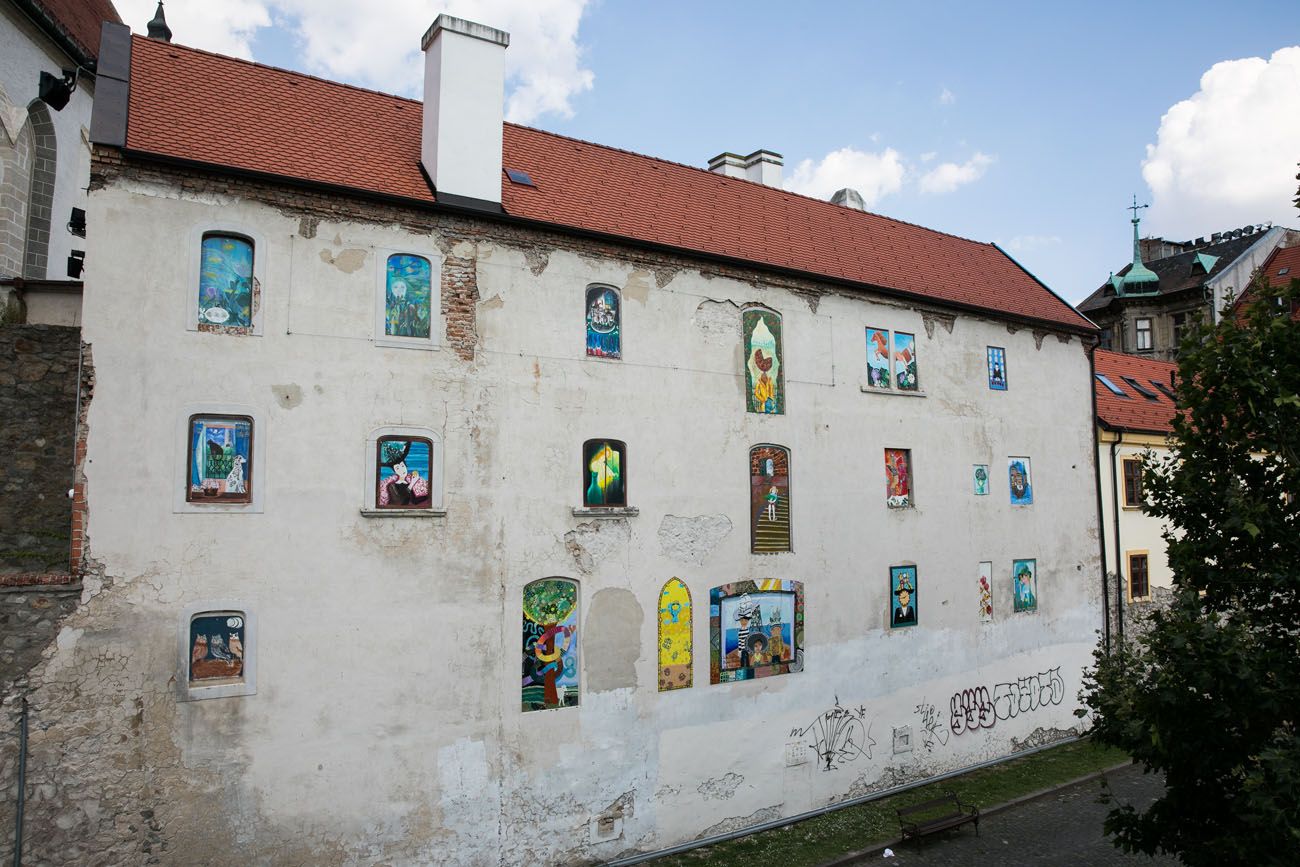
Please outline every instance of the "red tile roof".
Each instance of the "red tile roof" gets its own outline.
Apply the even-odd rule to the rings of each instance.
[[[101,25],[103,21],[122,22],[111,0],[29,0],[32,4],[45,13],[63,35],[74,43],[86,57],[93,59],[99,55]]]
[[[1259,270],[1271,287],[1281,287],[1288,286],[1292,280],[1300,279],[1300,245],[1289,247],[1280,247],[1274,250]],[[1244,322],[1246,318],[1245,306],[1255,295],[1252,287],[1248,287],[1235,301],[1232,308],[1234,319],[1238,322]],[[1291,318],[1296,321],[1300,321],[1300,304],[1292,302]]]
[[[504,168],[527,170],[536,187],[515,185],[502,176],[502,205],[508,214],[526,219],[889,290],[1071,328],[1093,330],[1094,326],[994,246],[694,168],[508,123],[504,128]],[[419,166],[422,103],[136,36],[133,40],[127,150],[432,203],[435,199]]]
[[[1100,381],[1094,379],[1098,420],[1103,427],[1112,430],[1158,433],[1166,433],[1172,430],[1171,423],[1176,411],[1174,404],[1166,395],[1153,385],[1156,381],[1171,389],[1172,375],[1178,366],[1174,363],[1097,349],[1095,353],[1095,372],[1104,376],[1125,393],[1124,397],[1115,394]],[[1131,377],[1157,398],[1153,401],[1139,392],[1123,377]]]

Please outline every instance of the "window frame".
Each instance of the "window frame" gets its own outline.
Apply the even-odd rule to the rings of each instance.
[[[917,330],[903,331],[898,328],[881,327],[864,325],[863,332],[866,357],[865,371],[860,381],[860,391],[867,393],[889,394],[918,397],[924,397],[925,393],[920,383],[919,348],[918,334]],[[901,334],[910,338],[916,369],[916,385],[906,388],[898,386],[898,376],[896,368],[897,338]],[[882,386],[873,384],[871,380],[871,371],[872,367],[870,363],[872,341],[871,336],[872,332],[885,334],[888,376],[889,384]]]
[[[774,442],[760,442],[750,446],[746,454],[746,465],[749,471],[748,495],[750,502],[750,512],[748,530],[748,546],[750,555],[769,555],[795,552],[793,533],[793,457],[791,448]],[[754,499],[754,483],[755,475],[752,469],[755,451],[762,448],[780,449],[784,454],[787,468],[785,488],[786,509],[788,517],[787,530],[787,545],[785,549],[769,550],[756,550],[757,537],[756,528],[760,507]]]
[[[1154,320],[1150,317],[1137,317],[1134,321],[1134,350],[1140,352],[1154,351]],[[1146,345],[1142,345],[1144,336]],[[1146,327],[1142,327],[1142,323],[1146,323]]]
[[[900,447],[885,447],[883,451],[886,488],[886,507],[891,510],[915,509],[915,477],[913,461],[913,449]],[[891,497],[889,492],[890,472],[889,458],[891,453],[903,453],[906,466],[908,491],[904,502],[896,504],[890,502]]]
[[[374,249],[375,255],[374,331],[372,339],[375,346],[428,351],[440,348],[442,334],[445,323],[441,308],[441,283],[442,259],[436,252],[415,250],[410,248],[392,248],[378,247]],[[387,312],[388,262],[393,256],[409,256],[421,258],[430,264],[430,329],[428,338],[390,335],[386,333]]]
[[[1151,596],[1149,549],[1135,549],[1124,552],[1127,569],[1127,593],[1129,602],[1144,600],[1149,600]],[[1141,557],[1143,564],[1143,578],[1146,593],[1142,594],[1134,594],[1134,560]]]
[[[595,437],[583,441],[580,455],[583,478],[581,493],[581,509],[585,512],[623,512],[629,509],[630,495],[628,480],[628,449],[625,441],[609,437]],[[587,502],[587,489],[590,483],[590,475],[588,449],[593,444],[613,445],[619,453],[619,471],[622,490],[622,502],[613,504],[600,504],[592,505]]]
[[[623,300],[622,291],[611,284],[597,282],[587,283],[583,291],[583,306],[582,311],[584,354],[584,358],[611,362],[622,361],[624,357]],[[590,296],[593,290],[608,291],[613,292],[617,300],[616,328],[618,335],[618,353],[613,355],[594,354],[589,342],[589,336],[588,313],[590,305]]]
[[[1000,391],[1007,391],[1009,387],[1009,381],[1006,348],[1000,346],[986,345],[986,371],[989,390]],[[1001,369],[1001,385],[995,385],[992,373],[995,351],[1000,353]]]
[[[266,261],[269,251],[263,236],[254,228],[241,222],[213,221],[194,225],[188,235],[188,265],[184,296],[186,329],[192,332],[231,336],[263,336],[266,276]],[[252,245],[252,306],[250,326],[225,326],[199,321],[198,293],[203,265],[202,247],[206,238],[215,235],[229,235],[248,242]]]
[[[1120,482],[1122,486],[1122,492],[1121,501],[1124,509],[1141,510],[1144,501],[1142,480],[1142,458],[1133,456],[1126,456],[1121,458],[1121,467]],[[1136,468],[1135,479],[1130,479],[1130,471]],[[1134,497],[1130,497],[1130,482],[1134,483],[1133,488]]]
[[[444,441],[439,433],[429,428],[408,426],[384,426],[371,431],[365,442],[363,476],[365,486],[361,515],[372,518],[440,517],[445,515]],[[422,439],[430,442],[430,501],[426,507],[406,507],[378,506],[379,444],[386,439]]]
[[[177,673],[174,681],[177,701],[194,701],[219,698],[254,695],[257,691],[257,650],[258,640],[257,615],[247,600],[225,599],[201,600],[186,607],[179,618],[177,642]],[[244,619],[243,668],[239,680],[208,684],[190,682],[191,648],[190,643],[191,625],[198,617],[216,615],[240,616]]]
[[[174,465],[172,513],[179,514],[246,513],[262,513],[270,485],[266,458],[266,429],[265,416],[260,408],[242,404],[226,403],[194,403],[183,406],[177,416],[174,436],[177,450]],[[190,444],[192,421],[195,416],[246,417],[252,421],[249,467],[244,472],[251,494],[248,502],[191,500],[189,496]]]

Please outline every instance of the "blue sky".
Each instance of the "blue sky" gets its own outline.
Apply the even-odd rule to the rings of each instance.
[[[996,241],[1067,300],[1080,301],[1132,255],[1127,206],[1133,194],[1151,205],[1142,232],[1181,240],[1263,221],[1300,225],[1291,204],[1300,152],[1300,46],[1294,1],[1225,3],[890,3],[724,4],[563,0],[403,0],[366,6],[345,0],[171,0],[166,13],[179,42],[418,98],[421,85],[418,37],[440,10],[511,31],[506,109],[510,118],[549,130],[697,166],[723,150],[746,153],[763,147],[784,154],[787,186],[822,198],[845,184],[860,189],[875,212],[983,241]],[[153,12],[153,0],[117,0],[124,19],[139,31]]]

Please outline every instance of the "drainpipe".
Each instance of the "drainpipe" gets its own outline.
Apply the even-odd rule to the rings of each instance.
[[[1096,348],[1095,344],[1089,351],[1090,375],[1089,380],[1092,385],[1093,437],[1092,461],[1094,466],[1094,474],[1099,535],[1101,585],[1103,592],[1103,640],[1106,653],[1110,653],[1111,631],[1109,600],[1109,584],[1107,578],[1106,563],[1107,559],[1104,502],[1101,491],[1100,448],[1100,422],[1097,409],[1095,352]]]
[[[1122,646],[1124,636],[1123,607],[1123,585],[1122,550],[1120,526],[1120,510],[1117,477],[1117,450],[1123,439],[1123,431],[1117,431],[1115,440],[1111,445],[1110,453],[1111,457],[1112,504],[1114,519],[1114,531],[1116,550],[1116,623],[1118,640]]]
[[[21,867],[22,861],[24,808],[25,804],[25,771],[28,735],[28,702],[25,695],[22,700],[19,735],[19,749],[17,775],[17,782],[18,788],[16,801],[13,863],[13,867]]]

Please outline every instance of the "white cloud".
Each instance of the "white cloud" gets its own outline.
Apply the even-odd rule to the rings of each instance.
[[[943,87],[939,96],[939,102],[943,105],[949,105],[954,103],[956,99],[955,95],[946,87]]]
[[[1161,119],[1156,144],[1148,145],[1142,173],[1154,196],[1147,223],[1157,233],[1171,235],[1208,235],[1211,230],[1267,220],[1288,224],[1297,222],[1290,201],[1295,194],[1300,135],[1300,46],[1281,48],[1268,59],[1250,58],[1218,62],[1202,75],[1198,92],[1171,107]]]
[[[928,163],[936,159],[937,153],[933,151],[925,152],[920,155],[919,160],[923,163]]]
[[[1062,240],[1060,236],[1054,235],[1016,235],[1003,245],[1008,250],[1012,252],[1027,252],[1060,244]]]
[[[959,187],[979,179],[994,161],[994,157],[977,152],[963,164],[948,162],[942,163],[922,176],[919,183],[921,193],[940,194],[952,192]]]
[[[906,173],[901,155],[891,147],[877,153],[859,151],[852,148],[842,148],[828,154],[818,162],[806,158],[797,165],[784,186],[791,191],[821,199],[827,199],[841,188],[848,187],[858,191],[869,208],[882,197],[900,190]]]
[[[444,0],[436,10],[423,0],[393,0],[370,8],[348,0],[222,0],[218,3],[196,2],[167,6],[168,20],[178,43],[247,58],[251,56],[251,43],[258,30],[273,24],[292,33],[298,44],[302,69],[328,78],[417,98],[423,94],[423,64],[419,42],[438,10],[510,32],[512,41],[505,54],[507,120],[528,124],[545,114],[573,116],[572,99],[593,87],[594,73],[582,67],[578,29],[589,0]],[[139,31],[152,16],[156,0],[122,0],[117,4],[122,16]]]
[[[165,8],[166,19],[178,43],[210,51],[252,60],[251,43],[257,30],[271,26],[270,3],[259,0],[221,0],[221,2],[193,2],[168,4]],[[114,4],[124,22],[138,33],[145,34],[147,22],[153,18],[157,5],[156,0],[115,0]]]

